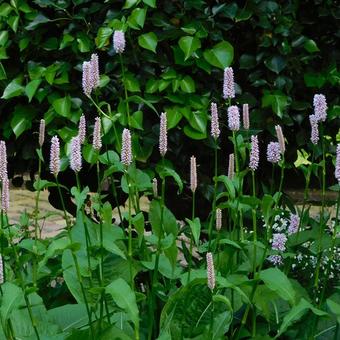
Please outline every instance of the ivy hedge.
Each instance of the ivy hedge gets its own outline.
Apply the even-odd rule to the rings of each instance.
[[[104,1],[72,0],[7,0],[0,3],[0,95],[0,134],[8,144],[10,160],[10,176],[36,167],[37,132],[39,120],[45,117],[49,136],[56,134],[66,143],[77,134],[78,121],[83,112],[91,123],[97,114],[95,108],[82,92],[81,81],[82,64],[93,52],[99,55],[101,82],[97,95],[102,105],[110,109],[117,122],[105,120],[105,144],[115,144],[119,150],[119,141],[113,132],[114,127],[119,137],[126,123],[127,100],[131,112],[132,124],[135,131],[134,151],[142,168],[152,172],[157,153],[158,124],[160,112],[167,111],[169,122],[169,138],[170,160],[176,160],[176,170],[182,175],[187,172],[188,160],[194,150],[199,150],[204,196],[209,197],[209,185],[205,186],[204,173],[211,174],[212,143],[200,141],[209,134],[209,108],[212,100],[219,102],[220,115],[227,115],[221,101],[223,69],[231,65],[234,69],[238,104],[249,103],[251,112],[251,129],[262,131],[263,143],[274,134],[274,124],[282,124],[289,144],[287,160],[292,164],[296,159],[297,149],[305,148],[309,142],[310,130],[308,116],[312,111],[312,98],[315,93],[324,93],[328,101],[328,125],[325,133],[340,138],[336,119],[340,114],[338,90],[340,83],[339,60],[340,54],[339,39],[340,29],[336,22],[340,17],[340,9],[334,1],[267,1],[257,0],[221,2],[217,1],[189,0],[158,1],[154,0],[111,0]],[[115,54],[112,45],[112,33],[119,28],[126,32],[127,44],[123,59],[127,98],[122,85],[122,72],[119,56]],[[84,158],[92,164],[93,151],[89,145],[84,151]],[[222,144],[226,157],[219,162],[221,167],[226,166],[228,150],[226,141]]]

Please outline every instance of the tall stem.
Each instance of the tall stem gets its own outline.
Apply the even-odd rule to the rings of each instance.
[[[190,243],[189,256],[189,260],[188,277],[188,284],[190,281],[190,277],[192,266],[192,260],[193,242],[193,234],[191,229],[190,232]],[[194,222],[195,216],[195,191],[193,191],[192,196],[192,222]]]
[[[214,191],[212,208],[210,221],[209,224],[208,234],[209,240],[209,245],[208,247],[210,252],[211,247],[212,235],[212,230],[213,224],[215,220],[216,208],[217,185],[217,181],[218,167],[218,148],[217,139],[215,139],[214,159]]]
[[[130,129],[131,127],[131,122],[129,109],[128,96],[126,84],[125,73],[123,62],[123,59],[121,54],[119,54],[120,61],[122,73],[123,82],[124,90],[125,100],[126,104],[126,108],[128,119],[128,125]]]
[[[253,271],[255,277],[256,267],[257,249],[257,230],[256,211],[254,207],[252,210],[253,229],[253,236],[254,250],[254,254]],[[252,171],[252,183],[253,197],[255,200],[256,196],[256,190],[255,177],[255,173],[256,172]]]
[[[91,335],[92,340],[94,340],[95,339],[93,327],[92,322],[91,314],[86,296],[84,287],[78,261],[73,249],[72,248],[71,252],[74,263],[75,264],[76,272],[81,289],[85,304],[88,316]],[[73,242],[71,231],[71,226],[67,214],[63,197],[61,191],[60,185],[57,176],[55,176],[56,183],[64,214],[64,216],[66,223],[68,235],[71,245]]]
[[[35,321],[31,305],[26,292],[26,288],[23,279],[22,272],[20,266],[19,257],[16,248],[15,244],[14,244],[9,231],[9,242],[13,250],[16,265],[17,269],[16,274],[18,275],[21,287],[23,292],[24,298],[29,315],[32,325],[35,334],[37,339],[40,340],[39,331],[38,333],[37,325]],[[3,210],[0,212],[2,213],[2,217],[7,218],[7,214],[3,214]],[[7,223],[8,225],[8,220]]]
[[[159,261],[161,253],[161,243],[163,236],[164,232],[163,221],[164,216],[165,198],[165,177],[162,176],[161,195],[161,215],[160,228],[158,238],[158,242],[156,255],[155,264],[152,280],[151,294],[150,301],[151,299],[150,306],[149,315],[151,315],[150,321],[148,329],[148,340],[152,339],[153,332],[156,334],[156,330],[154,330],[154,324],[155,326],[154,320],[157,315],[155,308],[155,304],[156,300],[155,291],[158,279],[158,273]],[[162,165],[164,169],[165,163],[164,156],[162,158]]]

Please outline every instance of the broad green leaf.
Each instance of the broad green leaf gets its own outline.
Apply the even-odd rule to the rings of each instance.
[[[161,203],[157,200],[153,200],[150,205],[149,212],[149,220],[151,224],[153,232],[158,237],[161,233],[161,228],[168,234],[172,234],[176,237],[178,233],[177,221],[175,217],[172,213],[168,208],[164,207],[163,218],[163,224],[161,223],[162,219],[161,214]]]
[[[309,39],[304,42],[304,46],[305,50],[306,50],[310,53],[320,52],[318,51],[320,51],[315,41],[311,39]]]
[[[135,111],[131,117],[131,126],[136,129],[143,130],[143,112],[141,111]]]
[[[268,268],[260,272],[260,278],[265,284],[268,288],[274,291],[283,299],[290,302],[291,306],[295,304],[295,292],[291,283],[286,275],[282,271],[277,268]]]
[[[22,291],[19,287],[14,284],[10,282],[6,282],[1,286],[2,290],[1,305],[0,309],[1,317],[2,320],[5,321],[9,318],[11,313],[15,308],[19,308],[19,303],[23,296],[23,292]]]
[[[2,80],[7,79],[7,75],[5,69],[0,61],[0,80]]]
[[[159,172],[161,178],[172,177],[176,182],[179,188],[178,193],[178,194],[182,192],[183,188],[183,183],[180,177],[177,172],[173,169],[169,167],[165,166],[166,167],[157,167],[157,171]]]
[[[27,29],[25,30],[34,30],[38,25],[49,22],[51,20],[45,16],[44,15],[39,13],[35,18],[35,19],[28,24],[25,28]]]
[[[222,41],[216,45],[211,49],[204,51],[203,55],[206,61],[212,65],[221,69],[223,69],[227,67],[232,63],[234,55],[234,51],[233,47],[230,43],[226,41]]]
[[[199,240],[200,236],[201,226],[200,220],[197,216],[193,221],[186,218],[186,220],[190,227],[192,235],[194,239],[196,245],[198,246],[199,244]]]
[[[124,310],[128,315],[135,325],[137,328],[139,324],[139,315],[138,306],[137,306],[135,293],[127,283],[126,281],[121,278],[118,278],[105,288],[106,293],[110,294],[117,306]]]
[[[129,15],[128,20],[127,22],[130,27],[137,30],[140,30],[144,25],[146,14],[147,11],[146,8],[135,8],[132,12],[130,16]]]
[[[65,96],[67,97],[60,98],[53,101],[52,105],[55,111],[60,115],[64,117],[70,117],[71,113],[71,99],[69,96]]]
[[[143,0],[143,4],[144,3],[148,5],[153,8],[156,8],[156,0]]]
[[[335,314],[337,318],[337,322],[340,323],[340,304],[338,303],[337,303],[329,298],[329,299],[326,300],[328,306],[331,313]]]
[[[123,8],[124,9],[128,9],[132,7],[140,2],[140,0],[126,0],[124,5]]]
[[[110,39],[112,35],[113,31],[112,28],[106,27],[100,27],[98,31],[97,36],[95,39],[96,46],[99,48],[102,48],[110,44]]]
[[[10,124],[13,131],[17,138],[25,131],[31,128],[32,124],[32,121],[35,116],[36,112],[32,107],[28,106],[17,105],[15,108]]]
[[[198,131],[189,125],[185,125],[183,130],[186,135],[192,139],[197,140],[202,140],[207,138],[207,133],[205,132]]]
[[[0,46],[5,46],[6,42],[7,44],[8,38],[8,31],[4,30],[2,31],[0,31]]]
[[[285,95],[277,93],[265,93],[262,98],[262,107],[271,107],[274,112],[281,118],[282,118],[285,110],[288,105],[288,97]]]
[[[40,84],[42,80],[40,79],[36,79],[31,81],[26,85],[25,92],[29,100],[30,103],[32,99]]]
[[[156,53],[156,49],[158,41],[156,34],[154,32],[150,32],[139,36],[138,39],[138,44],[142,47],[155,53]]]
[[[58,185],[56,183],[41,179],[39,179],[34,182],[33,186],[35,190],[41,190],[50,187],[54,187]]]
[[[94,164],[97,162],[98,156],[98,152],[93,148],[92,144],[88,144],[83,147],[83,154],[85,161],[89,163],[90,164]]]
[[[19,96],[23,93],[24,89],[25,88],[21,85],[22,83],[22,78],[21,76],[14,79],[8,84],[4,90],[3,94],[1,98],[4,99],[8,99],[14,97]]]
[[[188,93],[194,93],[195,91],[195,83],[193,79],[189,76],[187,75],[181,80],[180,85],[181,88],[183,92]]]
[[[303,298],[302,298],[297,305],[292,307],[292,308],[285,316],[281,325],[278,333],[277,336],[279,336],[285,332],[293,323],[301,319],[304,314],[309,310],[310,310],[315,314],[319,316],[324,316],[328,314],[314,307],[307,301]]]
[[[140,92],[140,85],[138,80],[133,74],[129,73],[125,75],[125,85],[128,91],[133,92]],[[131,101],[131,98],[130,99]]]
[[[185,60],[192,56],[192,55],[197,49],[201,47],[201,43],[199,39],[196,37],[187,36],[185,37],[180,38],[178,43],[185,56]]]
[[[281,56],[274,56],[270,59],[266,59],[264,63],[267,68],[277,74],[278,74],[286,67],[287,63],[285,59]]]
[[[77,34],[77,38],[76,40],[78,44],[78,48],[80,52],[85,53],[91,51],[92,47],[92,42],[87,34],[84,33],[86,32],[81,31]]]
[[[85,326],[88,322],[88,317],[85,304],[67,304],[48,310],[47,314],[51,321],[52,321],[60,327],[62,331],[69,331],[73,329],[78,328]]]

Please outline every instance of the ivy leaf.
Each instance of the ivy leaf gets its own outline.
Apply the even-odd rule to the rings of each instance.
[[[310,165],[311,163],[308,159],[310,155],[303,149],[300,151],[301,150],[297,150],[297,159],[294,163],[294,166],[297,168],[301,166],[302,165]]]
[[[27,96],[29,100],[30,103],[32,99],[40,84],[42,80],[40,79],[36,79],[31,81],[27,84],[25,89],[25,93]]]
[[[206,61],[212,65],[221,69],[223,69],[229,66],[233,60],[234,54],[234,49],[232,45],[228,42],[226,41],[222,41],[216,45],[211,49],[204,51],[203,55]]]
[[[275,73],[278,74],[285,68],[287,64],[285,59],[283,57],[279,56],[273,56],[272,58],[268,60],[268,59],[264,62],[265,66],[270,70]]]
[[[183,92],[188,93],[194,93],[195,91],[195,83],[193,79],[189,76],[187,75],[181,80],[180,85],[181,88]]]
[[[153,8],[156,8],[156,0],[143,0],[143,4],[144,3]]]
[[[311,39],[309,39],[304,42],[304,46],[305,50],[306,50],[310,53],[320,52],[318,51],[320,51],[315,41]]]
[[[95,42],[98,48],[102,48],[107,45],[109,44],[109,39],[111,36],[113,31],[111,28],[107,27],[102,27],[98,30],[97,37],[95,38]]]
[[[142,8],[135,8],[132,12],[127,21],[129,26],[133,29],[140,30],[144,25],[146,14],[146,9]]]
[[[22,81],[22,77],[21,76],[12,80],[6,87],[1,98],[3,99],[7,99],[19,96],[23,93],[24,89],[25,88],[21,85]]]
[[[263,95],[262,100],[262,107],[271,107],[274,112],[282,119],[284,111],[288,105],[288,97],[282,94],[276,93],[268,93],[268,92]]]
[[[201,43],[199,39],[196,37],[187,36],[179,39],[179,43],[178,41],[179,46],[184,53],[185,57],[185,61],[192,56],[192,55],[197,49],[201,47]]]
[[[138,39],[138,43],[141,47],[156,53],[156,49],[158,41],[156,34],[152,32],[150,32],[139,36]]]
[[[53,101],[52,105],[55,111],[60,115],[64,117],[70,117],[71,113],[71,100],[69,96],[65,96],[67,97],[60,98]]]

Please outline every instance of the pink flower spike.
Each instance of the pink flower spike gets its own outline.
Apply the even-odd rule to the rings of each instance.
[[[125,41],[125,35],[123,31],[117,30],[115,32],[114,30],[113,41],[113,47],[116,53],[123,53],[125,49],[126,42]]]
[[[82,114],[79,121],[78,129],[78,133],[80,144],[84,144],[86,136],[86,120],[84,115]]]
[[[79,136],[75,136],[77,137],[73,137],[71,141],[71,154],[70,165],[72,170],[76,173],[80,172],[80,171],[82,167],[82,160],[81,149],[81,145],[80,141]]]
[[[7,178],[8,174],[7,169],[7,152],[6,145],[5,141],[0,141],[0,181],[3,181],[4,178]]]
[[[230,130],[234,131],[238,131],[240,128],[240,115],[239,110],[237,106],[232,106],[228,107],[228,126]]]
[[[121,160],[122,164],[123,164],[128,167],[132,162],[131,140],[131,135],[129,129],[124,128],[122,135],[122,141]]]
[[[338,144],[337,145],[336,154],[336,158],[335,173],[335,177],[338,181],[338,182],[340,186],[340,143]]]
[[[90,66],[91,64],[91,83],[92,89],[94,89],[98,87],[100,83],[99,66],[99,62],[98,55],[94,53],[94,54],[91,55]]]
[[[213,257],[211,251],[206,254],[207,268],[207,273],[208,287],[212,290],[214,290],[215,286],[215,275]]]
[[[83,61],[82,72],[82,85],[84,94],[89,97],[91,94],[93,88],[92,85],[91,67],[91,63],[87,61],[85,61],[84,63]]]
[[[45,137],[45,120],[43,119],[40,120],[39,133],[39,146],[42,147],[44,143]]]
[[[95,122],[93,136],[93,148],[98,151],[100,150],[102,146],[101,133],[101,121],[99,117],[96,117],[95,120]]]
[[[4,214],[8,214],[7,213],[9,209],[9,181],[7,177],[4,177],[2,181],[2,212],[3,210]]]
[[[243,110],[242,108],[243,118],[243,127],[245,130],[249,130],[250,126],[249,115],[249,105],[247,104],[243,104]]]
[[[224,73],[223,90],[223,98],[226,99],[230,99],[235,97],[235,91],[234,76],[233,69],[230,67],[228,67],[224,69]]]
[[[220,134],[219,123],[218,113],[217,108],[217,104],[213,102],[212,104],[211,102],[211,136],[215,139],[217,139],[218,138]]]
[[[196,191],[197,187],[197,175],[196,158],[193,156],[191,156],[190,161],[190,188],[193,193]]]
[[[249,168],[253,171],[257,170],[259,163],[259,154],[258,137],[256,136],[251,136],[251,150],[250,157]]]
[[[162,112],[160,118],[160,127],[159,144],[159,148],[161,156],[164,157],[167,151],[167,116],[166,112]]]
[[[50,172],[56,177],[57,177],[60,170],[60,147],[59,140],[57,136],[53,136],[51,141],[50,158],[50,162],[49,166],[50,168]]]

